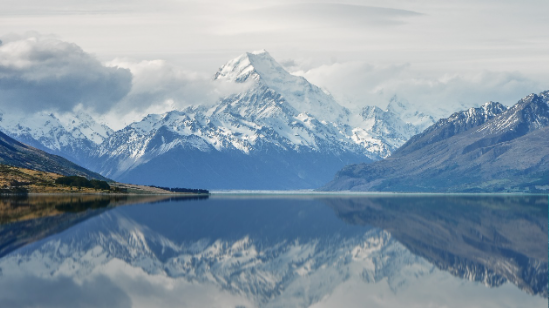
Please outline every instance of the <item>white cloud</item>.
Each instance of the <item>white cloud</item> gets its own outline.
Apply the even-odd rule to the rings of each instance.
[[[221,64],[243,52],[265,48],[289,70],[328,90],[344,105],[351,107],[370,105],[385,107],[391,97],[397,94],[415,106],[445,116],[447,112],[493,100],[509,105],[529,93],[548,89],[548,15],[540,13],[549,6],[547,1],[523,3],[507,2],[451,2],[430,1],[419,3],[393,0],[347,1],[345,5],[332,1],[236,1],[229,3],[213,1],[160,1],[161,5],[143,1],[100,2],[90,1],[78,5],[66,0],[55,0],[55,7],[33,0],[7,2],[3,21],[6,31],[34,28],[61,34],[64,38],[78,43],[81,47],[55,37],[35,34],[2,36],[0,48],[0,108],[4,110],[18,108],[26,111],[44,109],[66,111],[78,106],[105,119],[116,129],[149,113],[159,113],[196,104],[212,104],[221,97],[241,90],[233,85],[213,82],[212,76]],[[103,64],[98,59],[111,60]]]
[[[103,119],[115,129],[119,129],[125,125],[138,120],[150,113],[161,113],[175,109],[181,109],[190,105],[211,105],[223,97],[246,90],[249,84],[226,83],[213,80],[213,74],[201,74],[184,70],[164,60],[151,60],[133,61],[126,59],[116,59],[103,64],[74,43],[62,41],[53,36],[30,32],[23,35],[12,34],[3,36],[0,48],[0,109],[14,113],[27,113],[45,110],[63,112],[80,109]]]
[[[249,87],[251,83],[243,83],[239,84],[213,80],[213,74],[201,74],[184,70],[164,60],[153,60],[133,61],[126,59],[116,59],[105,64],[108,66],[126,68],[133,74],[132,89],[113,109],[110,114],[104,117],[114,129],[118,129],[151,113],[162,113],[176,109],[182,109],[189,106],[204,105],[213,105],[223,97],[244,91]]]
[[[280,1],[276,3],[264,3],[259,6],[251,6],[245,9],[235,10],[233,14],[225,16],[216,23],[209,25],[209,29],[219,35],[233,35],[251,33],[261,33],[277,31],[282,32],[288,32],[290,36],[296,36],[298,32],[313,34],[321,31],[325,35],[333,35],[337,31],[356,31],[367,26],[386,27],[405,23],[406,19],[421,15],[417,12],[409,10],[338,3],[326,3],[312,2],[308,3],[292,2],[286,3]],[[256,25],[252,28],[250,24]]]
[[[75,44],[61,41],[50,36],[42,36],[34,33],[30,33],[23,36],[10,35],[2,38],[2,45],[0,45],[0,106],[6,110],[38,111],[46,109],[64,111],[70,110],[79,104],[84,104],[99,112],[104,112],[126,95],[130,89],[132,76],[128,70],[115,67],[106,67]]]
[[[246,90],[249,84],[243,84],[225,83],[213,80],[214,74],[203,74],[187,71],[163,60],[147,60],[136,62],[120,59],[116,59],[107,63],[107,66],[120,67],[129,69],[133,75],[132,89],[128,95],[121,104],[131,108],[141,108],[164,102],[167,100],[172,100],[175,108],[182,108],[191,105],[209,105],[213,104],[221,98],[228,95]]]
[[[306,69],[300,69],[300,64],[292,61],[287,61],[294,70],[293,74],[303,76],[311,82],[328,90],[342,104],[349,108],[354,109],[369,105],[374,105],[385,108],[391,98],[395,95],[406,100],[415,108],[442,117],[447,117],[449,113],[472,106],[478,106],[488,101],[498,101],[506,105],[512,105],[521,98],[532,92],[539,92],[547,89],[548,85],[518,72],[496,71],[484,70],[477,72],[445,74],[437,73],[429,73],[418,70],[408,63],[397,65],[374,65],[363,62],[339,62],[310,68],[310,63],[305,63]]]
[[[208,85],[208,80],[218,67],[230,59],[246,51],[266,49],[293,72],[301,72],[310,80],[353,104],[371,104],[384,106],[395,91],[412,102],[425,105],[432,109],[470,105],[489,100],[498,100],[510,104],[527,93],[548,88],[548,0],[516,1],[488,0],[411,1],[403,0],[349,0],[343,1],[294,0],[176,1],[170,0],[72,1],[6,0],[2,7],[2,31],[22,32],[31,29],[58,34],[68,41],[74,42],[104,62],[120,56],[136,60],[126,66],[132,70],[135,78],[131,93],[115,108],[130,108],[129,113],[143,112],[154,102],[159,110],[170,105],[183,106],[212,100],[201,96],[198,90],[214,93],[218,86]],[[204,76],[183,71],[175,67],[202,72]],[[150,59],[164,59],[163,64]]]
[[[0,108],[9,111],[29,112],[43,110],[57,110],[61,112],[79,108],[102,118],[114,129],[118,129],[151,113],[161,113],[194,105],[212,105],[222,97],[247,90],[248,84],[225,83],[213,80],[213,72],[206,74],[187,71],[165,60],[134,60],[118,58],[103,64],[75,44],[62,41],[52,36],[29,33],[22,36],[12,35],[2,37],[3,43],[0,47]],[[408,63],[392,65],[375,65],[362,61],[339,62],[335,58],[324,64],[310,58],[296,59],[288,58],[280,61],[294,74],[304,76],[311,82],[328,90],[342,104],[351,109],[374,105],[385,108],[391,98],[395,95],[409,102],[416,109],[441,117],[446,117],[451,112],[493,100],[509,105],[529,93],[545,90],[548,85],[517,72],[480,70],[476,72],[446,73],[420,71]]]

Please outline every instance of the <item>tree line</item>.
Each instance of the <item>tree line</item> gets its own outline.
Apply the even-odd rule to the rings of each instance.
[[[175,188],[157,186],[153,185],[150,185],[150,187],[153,187],[161,189],[172,192],[186,193],[205,194],[209,194],[209,191],[205,189],[195,189],[183,188],[173,187]]]
[[[61,185],[74,187],[81,188],[92,188],[100,190],[110,190],[111,188],[109,184],[105,181],[97,180],[96,179],[88,180],[87,178],[79,176],[64,176],[56,179],[54,183]]]

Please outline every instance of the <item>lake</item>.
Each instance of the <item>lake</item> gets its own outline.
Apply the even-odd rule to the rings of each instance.
[[[5,307],[131,307],[392,307],[435,306],[468,307],[548,307],[548,221],[549,196],[525,195],[357,195],[287,194],[214,194],[209,197],[194,198],[151,196],[144,197],[100,196],[44,196],[0,198],[0,306]]]

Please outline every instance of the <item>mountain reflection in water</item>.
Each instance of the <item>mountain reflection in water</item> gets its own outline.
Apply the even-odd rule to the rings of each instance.
[[[20,247],[64,230],[78,223],[95,216],[112,207],[142,203],[151,203],[203,199],[208,196],[175,196],[103,195],[17,195],[0,197],[0,257]]]
[[[548,306],[548,196],[321,196],[214,196],[204,200],[132,200],[82,200],[72,210],[67,202],[53,206],[32,206],[49,202],[30,201],[0,202],[3,221],[0,232],[0,306],[265,306],[269,307],[344,306]]]
[[[341,219],[352,224],[376,226],[389,232],[401,243],[415,254],[423,257],[441,269],[463,278],[482,282],[489,286],[498,286],[507,281],[512,282],[530,294],[537,294],[548,298],[548,231],[548,196],[542,196],[469,196],[403,197],[398,196],[391,198],[365,198],[327,199],[323,201],[333,208]]]

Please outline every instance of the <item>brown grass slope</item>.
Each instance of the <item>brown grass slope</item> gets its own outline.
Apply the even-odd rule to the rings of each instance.
[[[58,156],[47,153],[19,142],[0,132],[0,163],[13,166],[45,172],[55,173],[66,176],[73,175],[82,176],[90,179],[109,180],[101,175],[86,169],[73,163],[68,160]]]
[[[56,179],[63,177],[63,175],[35,170],[0,164],[0,193],[109,193],[109,190],[101,190],[92,188],[65,186],[55,183]]]

